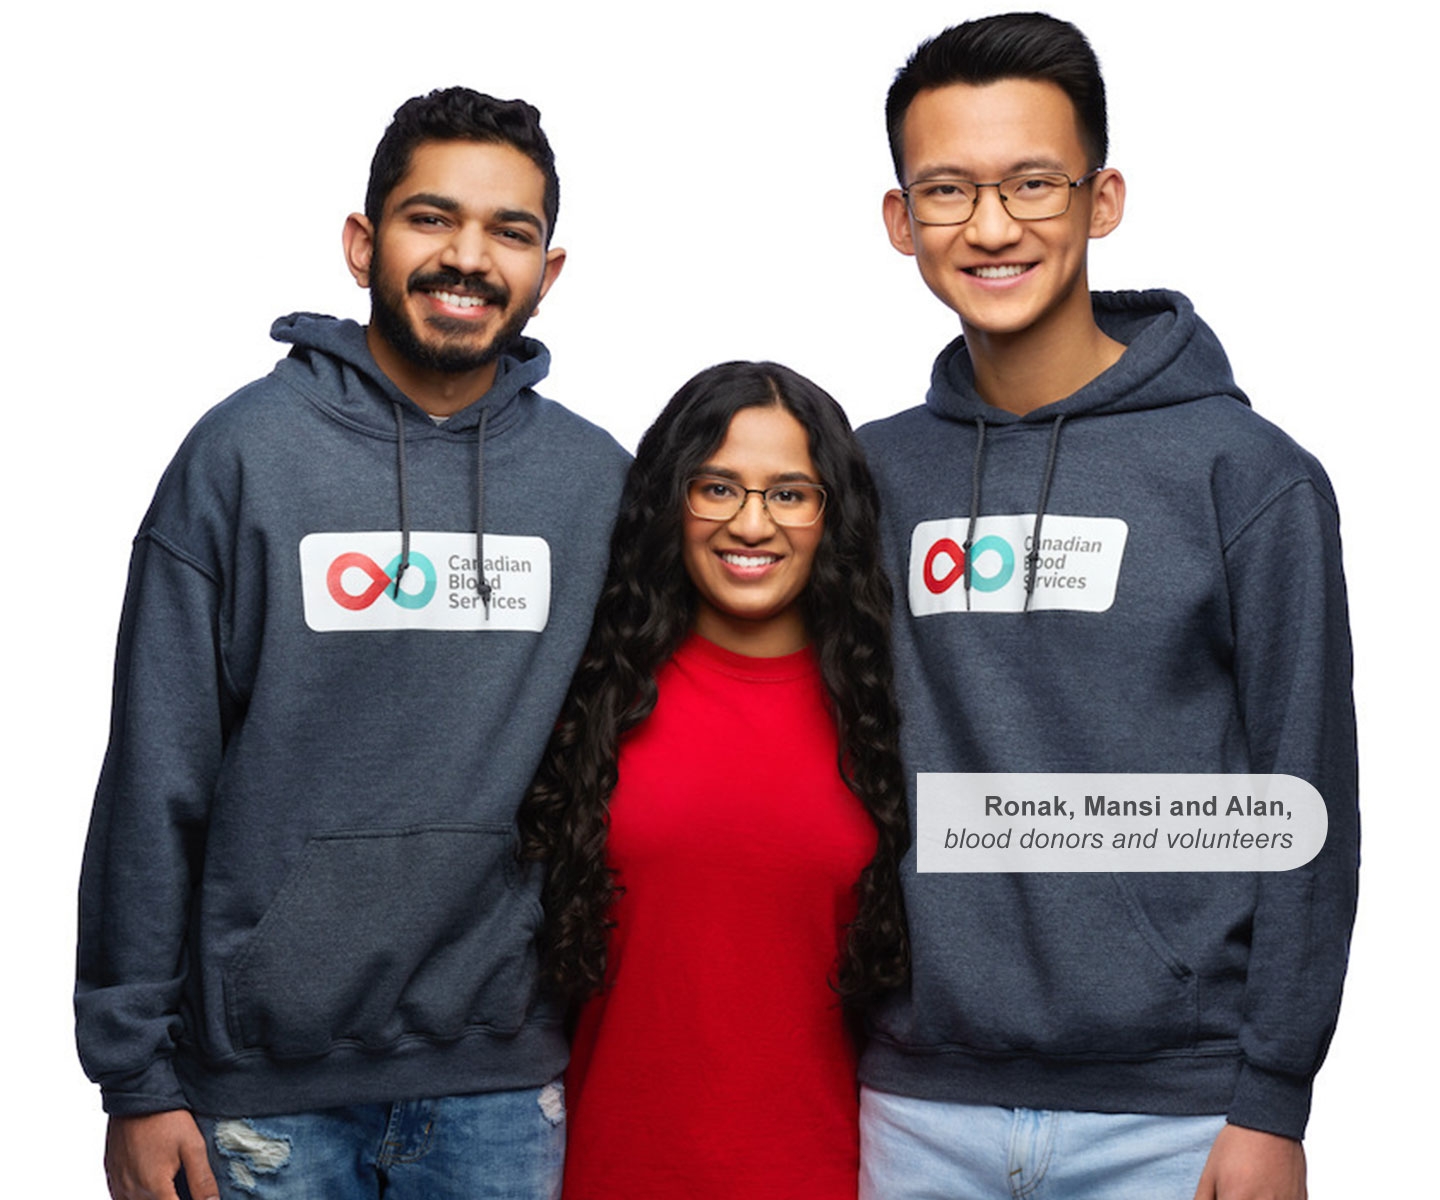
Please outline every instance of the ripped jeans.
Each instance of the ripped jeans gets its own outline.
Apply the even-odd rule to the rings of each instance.
[[[558,1080],[541,1088],[381,1104],[366,1104],[300,1114],[253,1118],[197,1118],[206,1140],[222,1200],[423,1200],[559,1200],[565,1147],[563,1084]]]

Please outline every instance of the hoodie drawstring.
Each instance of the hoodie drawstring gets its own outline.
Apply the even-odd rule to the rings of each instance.
[[[1054,417],[1031,537],[1031,548],[1026,557],[1025,598],[1022,612],[1030,613],[1040,552],[1041,534],[1057,457],[1060,431],[1065,418],[1064,414]],[[975,417],[977,437],[972,466],[972,482],[968,526],[962,549],[965,563],[963,576],[966,610],[971,609],[972,563],[972,550],[980,509],[984,453],[987,427],[983,417]]]
[[[484,544],[485,488],[484,474],[485,460],[485,438],[489,407],[481,407],[477,436],[476,500],[475,519],[476,553],[476,574],[477,590],[483,603],[486,619],[489,620],[492,589],[484,574]]]
[[[1024,610],[1028,614],[1033,594],[1041,541],[1041,532],[1056,460],[1060,430],[1065,418],[1063,414],[1056,416],[1053,423],[1047,458],[1040,491],[1032,533],[1030,552],[1027,556],[1026,592]]]
[[[397,463],[399,502],[399,521],[401,529],[402,543],[400,559],[393,581],[393,596],[398,600],[402,577],[409,565],[410,533],[408,507],[407,476],[403,410],[398,401],[391,401],[395,420],[397,443]]]
[[[411,532],[408,507],[408,481],[403,409],[399,402],[392,401],[396,429],[399,518],[402,542],[400,558],[393,580],[393,595],[398,599],[402,579],[409,565]],[[485,448],[484,443],[489,407],[481,407],[477,435],[476,503],[475,509],[476,563],[476,586],[484,607],[486,619],[490,616],[492,588],[484,574],[484,526],[485,504],[484,467]]]
[[[975,422],[977,427],[977,440],[972,465],[972,483],[969,519],[966,537],[962,547],[965,560],[963,583],[965,594],[966,610],[970,611],[972,572],[972,559],[971,552],[979,511],[981,494],[980,492],[986,429],[986,425],[983,418],[977,417]]]

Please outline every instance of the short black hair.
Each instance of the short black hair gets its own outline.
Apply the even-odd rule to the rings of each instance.
[[[415,149],[426,141],[469,141],[510,145],[524,154],[540,169],[545,181],[543,201],[547,244],[553,232],[559,208],[559,184],[554,155],[540,124],[540,111],[523,100],[503,100],[459,86],[434,91],[408,100],[398,108],[377,147],[372,161],[365,201],[365,216],[378,228],[386,199],[408,170]]]
[[[980,86],[1012,78],[1048,81],[1060,87],[1073,103],[1080,135],[1092,170],[1105,166],[1108,149],[1105,87],[1096,55],[1082,32],[1075,25],[1042,13],[1015,13],[987,17],[957,25],[922,43],[896,76],[887,96],[885,119],[897,178],[904,186],[903,123],[909,107],[921,92],[957,83]]]

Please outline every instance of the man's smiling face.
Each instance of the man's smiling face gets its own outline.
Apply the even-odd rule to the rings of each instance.
[[[1001,336],[1028,332],[1055,323],[1090,320],[1086,259],[1089,238],[1107,234],[1120,219],[1110,193],[1117,173],[1103,170],[1076,189],[1064,214],[1041,220],[1017,220],[1006,211],[994,187],[982,188],[972,216],[959,225],[922,225],[914,221],[899,189],[887,194],[884,214],[893,245],[914,257],[929,288],[960,317],[967,332]],[[1070,98],[1053,82],[1024,79],[1004,79],[985,85],[954,84],[919,93],[907,111],[903,127],[905,182],[912,188],[928,180],[954,178],[987,184],[1028,172],[1058,172],[1079,181],[1091,170]],[[1095,203],[1100,189],[1106,189],[1104,203]]]
[[[407,171],[387,198],[378,229],[356,216],[347,229],[347,251],[355,277],[372,291],[372,330],[383,344],[375,348],[380,365],[407,391],[408,376],[475,376],[482,392],[493,380],[495,360],[519,335],[563,264],[564,251],[546,251],[543,173],[524,153],[506,144],[465,141],[429,141],[416,147]]]

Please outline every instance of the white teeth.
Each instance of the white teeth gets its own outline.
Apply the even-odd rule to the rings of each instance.
[[[432,292],[437,300],[450,306],[463,308],[478,307],[488,302],[480,297],[440,291]]]
[[[768,555],[751,556],[734,553],[723,553],[719,556],[727,563],[742,568],[755,568],[767,565],[778,560],[774,556]]]
[[[969,268],[968,273],[981,278],[990,279],[996,279],[1013,277],[1021,274],[1029,269],[1028,265],[1001,265],[999,266],[981,266]]]

